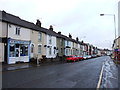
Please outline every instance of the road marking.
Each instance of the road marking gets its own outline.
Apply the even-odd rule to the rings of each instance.
[[[99,78],[98,84],[97,85],[97,89],[95,90],[99,90],[102,79],[103,71],[104,61],[102,67],[101,72]]]

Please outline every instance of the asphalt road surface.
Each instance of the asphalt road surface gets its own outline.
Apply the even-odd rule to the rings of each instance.
[[[81,61],[77,62],[73,62],[60,64],[52,65],[42,66],[25,69],[18,70],[5,72],[2,73],[3,77],[3,88],[96,88],[99,79],[100,71],[101,73],[102,64],[105,60],[109,58],[108,56],[101,56],[103,57],[99,57],[91,59]]]

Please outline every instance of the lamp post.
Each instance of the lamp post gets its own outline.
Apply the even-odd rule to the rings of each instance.
[[[115,36],[115,41],[117,37],[116,34],[116,21],[115,14],[100,14],[100,16],[105,16],[105,15],[109,16],[113,16],[114,18],[114,24]],[[117,44],[117,43],[116,42],[116,44]],[[117,58],[116,57],[116,59],[117,59]]]
[[[105,16],[105,15],[109,16],[113,16],[114,18],[114,24],[115,36],[115,40],[117,38],[116,35],[116,21],[115,14],[100,14],[100,16]]]

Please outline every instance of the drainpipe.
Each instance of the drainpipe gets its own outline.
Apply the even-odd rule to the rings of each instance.
[[[7,27],[6,36],[6,40],[5,44],[6,48],[5,50],[6,54],[4,55],[8,55],[4,57],[6,57],[7,64],[9,63],[8,59],[9,61],[8,54],[8,24],[7,22]]]

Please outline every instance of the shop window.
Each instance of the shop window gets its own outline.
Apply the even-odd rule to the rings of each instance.
[[[16,48],[19,48],[19,44],[16,44]]]
[[[25,49],[25,56],[28,56],[28,46],[26,44]]]
[[[41,45],[38,45],[38,52],[40,55],[41,51]]]
[[[14,57],[15,52],[15,48],[14,44],[10,44],[10,57]]]
[[[16,57],[19,57],[19,49],[16,49]]]
[[[20,52],[20,56],[28,56],[28,46],[26,45],[21,45]]]
[[[20,49],[20,56],[25,56],[24,52],[25,48],[23,45],[22,45]]]

